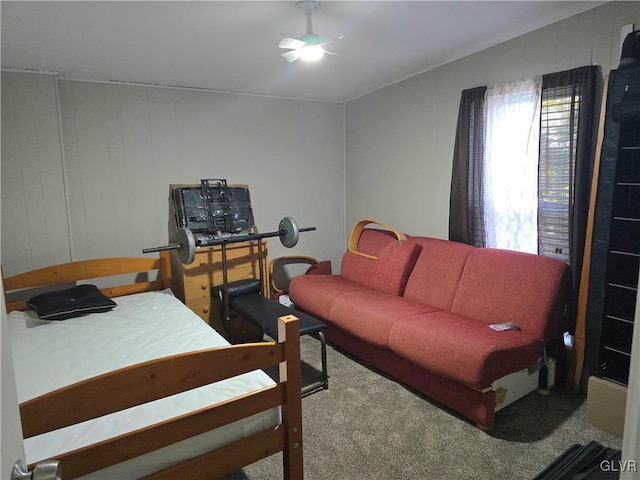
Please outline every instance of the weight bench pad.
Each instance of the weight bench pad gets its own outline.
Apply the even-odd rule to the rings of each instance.
[[[261,282],[257,279],[245,279],[228,283],[227,288],[227,294],[229,298],[246,295],[254,293],[260,293],[261,289]],[[224,286],[215,286],[213,289],[213,296],[221,301],[223,300],[224,294]]]
[[[267,298],[258,293],[252,293],[250,294],[237,296],[229,298],[229,306],[241,316],[259,326],[268,335],[273,339],[277,339],[278,329],[278,318],[287,315],[293,315],[299,319],[300,331],[300,335],[313,334],[317,333],[327,327],[325,323],[309,315],[285,306],[276,301]]]
[[[260,284],[249,279],[229,283],[227,289],[229,307],[245,319],[259,326],[263,332],[275,340],[278,336],[278,318],[288,315],[295,315],[299,320],[299,336],[311,334],[319,340],[321,345],[322,380],[302,387],[302,393],[303,397],[321,389],[328,389],[328,383],[326,343],[323,331],[328,326],[321,321],[307,314],[287,307],[276,301],[264,297],[260,292]],[[212,294],[222,300],[224,294],[222,287],[216,287]]]

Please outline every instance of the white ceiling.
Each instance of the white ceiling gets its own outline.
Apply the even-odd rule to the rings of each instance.
[[[304,12],[292,1],[216,1],[182,2],[149,1],[77,2],[64,1],[32,2],[2,0],[1,5],[1,59],[3,69],[33,69],[55,71],[63,78],[155,84],[338,102],[347,101],[416,74],[462,57],[604,3],[589,1],[324,1],[313,15],[313,30],[325,40],[345,36],[329,48],[338,56],[325,56],[319,63],[289,62],[280,57],[279,41],[284,37],[300,38],[306,31]]]

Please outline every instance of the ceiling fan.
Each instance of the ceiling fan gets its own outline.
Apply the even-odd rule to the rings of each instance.
[[[296,3],[296,7],[301,9],[305,12],[307,33],[299,39],[289,38],[283,38],[279,44],[279,48],[291,50],[282,54],[282,55],[289,63],[299,59],[306,61],[316,61],[322,58],[325,53],[335,55],[335,54],[324,49],[324,46],[342,38],[342,36],[335,40],[323,43],[321,37],[313,32],[312,23],[312,12],[320,7],[319,2],[312,0],[304,0]]]

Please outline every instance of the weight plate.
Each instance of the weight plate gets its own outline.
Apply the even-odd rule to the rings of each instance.
[[[283,246],[287,248],[292,248],[297,244],[299,236],[299,229],[295,220],[291,217],[287,216],[287,217],[282,218],[279,224],[279,234],[280,240]]]
[[[194,262],[195,256],[195,240],[193,234],[189,228],[184,227],[179,229],[177,233],[177,238],[179,247],[178,250],[178,256],[183,264],[190,264]]]

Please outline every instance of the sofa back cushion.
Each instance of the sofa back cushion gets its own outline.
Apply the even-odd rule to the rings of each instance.
[[[392,232],[385,230],[374,228],[364,228],[358,240],[357,251],[369,255],[378,256],[383,249],[390,244],[399,242],[396,237]]]
[[[525,332],[547,342],[556,339],[559,335],[568,294],[568,267],[566,263],[546,257],[524,253],[490,248],[477,248],[469,253],[451,308],[452,312],[474,318],[490,324],[496,323],[515,322]]]
[[[458,284],[468,255],[475,247],[457,242],[425,237],[408,237],[408,241],[422,246],[422,250],[414,268],[408,280],[404,294],[405,298],[436,307],[441,310],[450,311]]]
[[[358,251],[370,255],[376,256],[378,258],[371,258],[346,251],[342,258],[340,275],[344,278],[372,289],[395,295],[402,295],[410,274],[421,251],[421,245],[406,241],[400,242],[392,235],[385,231],[373,229],[365,229],[362,233],[358,245]]]

